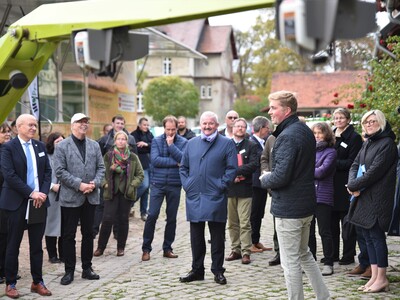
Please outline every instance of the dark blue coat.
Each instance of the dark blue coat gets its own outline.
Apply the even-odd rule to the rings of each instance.
[[[318,145],[316,154],[315,177],[315,185],[316,191],[317,203],[327,204],[328,205],[333,206],[334,202],[333,195],[334,194],[333,187],[333,178],[335,173],[336,165],[336,151],[333,147],[329,147],[325,144],[324,146]]]
[[[150,183],[164,185],[181,186],[181,182],[179,174],[179,164],[182,158],[182,155],[187,145],[188,141],[176,134],[174,139],[174,143],[169,146],[166,141],[166,134],[161,135],[156,137],[152,140],[150,158]]]
[[[279,124],[273,134],[276,138],[272,152],[272,173],[263,177],[261,181],[263,187],[271,190],[272,195],[271,212],[275,217],[292,219],[309,217],[315,213],[316,203],[314,180],[316,145],[315,139],[311,130],[307,125],[299,121],[297,116],[292,115]]]
[[[203,140],[199,136],[190,140],[182,159],[180,169],[180,174],[183,188],[186,193],[186,204],[187,220],[191,222],[202,222],[209,221],[226,223],[227,217],[227,189],[234,179],[236,175],[237,167],[237,156],[234,142],[230,139],[218,134],[211,143]]]
[[[4,181],[0,198],[0,208],[12,211],[17,210],[22,204],[27,206],[27,201],[33,189],[27,185],[26,181],[27,173],[27,162],[24,150],[19,139],[15,138],[9,142],[2,145],[1,158],[1,170],[4,177]],[[35,152],[39,185],[39,191],[48,195],[50,189],[51,179],[51,169],[45,146],[42,142],[32,139],[32,145]],[[49,203],[47,198],[46,204],[48,207]]]

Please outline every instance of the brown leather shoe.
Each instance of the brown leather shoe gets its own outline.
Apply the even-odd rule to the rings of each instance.
[[[166,251],[163,253],[163,257],[168,258],[178,258],[178,255],[175,254],[171,251]]]
[[[242,258],[242,264],[250,264],[251,261],[250,256],[251,255],[245,254],[244,254]]]
[[[142,255],[142,261],[149,261],[150,259],[150,253],[145,251],[144,251]]]
[[[96,249],[93,255],[96,257],[102,256],[104,252],[105,251],[99,248],[97,248],[97,251]]]
[[[225,258],[226,261],[230,261],[237,260],[242,258],[242,255],[238,253],[237,253],[234,251],[232,251],[229,256]]]
[[[51,296],[52,294],[46,287],[42,281],[36,284],[32,282],[31,287],[31,292],[33,292],[37,293],[42,296]]]
[[[356,267],[349,272],[348,271],[347,276],[352,277],[360,276],[362,274],[367,270],[363,268],[362,269],[361,265],[357,265]]]
[[[11,298],[15,299],[20,297],[20,295],[17,289],[16,288],[15,284],[10,284],[8,285],[7,285],[5,290],[6,294],[6,296],[10,297]]]
[[[364,271],[360,276],[361,279],[367,280],[371,279],[372,274],[371,267],[369,266],[365,269],[365,273]]]
[[[266,247],[261,243],[260,242],[254,245],[255,247],[264,251],[270,251],[273,249],[269,247]]]
[[[263,252],[263,250],[258,248],[253,244],[250,248],[250,251],[253,253],[259,253]]]
[[[124,249],[118,249],[117,252],[117,256],[124,256]]]

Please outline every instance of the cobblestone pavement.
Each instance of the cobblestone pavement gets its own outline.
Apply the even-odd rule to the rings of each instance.
[[[130,220],[130,231],[124,257],[116,257],[116,241],[111,237],[103,256],[93,258],[93,268],[101,276],[100,280],[90,281],[81,278],[81,272],[79,250],[77,259],[78,262],[74,281],[71,285],[65,286],[60,285],[60,280],[64,273],[64,269],[62,264],[53,265],[48,263],[46,251],[44,249],[44,279],[47,286],[54,295],[45,299],[207,299],[286,299],[286,289],[282,270],[280,266],[269,267],[268,262],[275,254],[272,250],[251,255],[252,262],[248,265],[241,264],[240,260],[231,262],[225,262],[227,285],[222,286],[215,283],[211,271],[210,250],[208,245],[205,265],[206,269],[205,280],[189,283],[180,283],[178,277],[189,272],[191,265],[191,255],[189,235],[189,225],[186,221],[183,195],[178,215],[178,219],[176,239],[174,245],[174,252],[180,256],[176,259],[163,258],[162,246],[165,221],[165,213],[160,214],[157,224],[150,261],[141,262],[141,249],[142,235],[144,223],[137,215]],[[334,275],[325,277],[325,281],[331,293],[332,299],[400,299],[400,238],[392,238],[388,239],[389,249],[389,264],[388,273],[391,283],[390,292],[371,295],[366,295],[356,291],[357,287],[365,283],[365,281],[345,276],[345,272],[353,268],[355,264],[340,267],[336,262]],[[27,239],[26,234],[21,247],[20,260],[20,274],[22,278],[17,285],[23,299],[42,299],[44,298],[30,292],[31,278],[29,268],[29,259]],[[262,229],[261,242],[268,246],[272,246],[272,218],[267,207]],[[314,299],[315,296],[307,278],[304,276],[305,299]],[[226,255],[230,253],[229,236],[227,232]],[[318,257],[322,257],[320,241],[318,241]],[[1,286],[0,297],[4,300],[4,285]],[[80,248],[80,238],[77,238],[77,248]],[[97,243],[97,238],[95,242],[95,250]]]

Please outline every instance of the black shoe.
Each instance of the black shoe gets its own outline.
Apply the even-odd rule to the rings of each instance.
[[[53,264],[61,263],[61,260],[59,258],[55,257],[51,257],[50,259],[49,257],[49,262]]]
[[[5,282],[5,278],[4,277],[0,277],[0,284],[4,283]]]
[[[277,253],[273,259],[269,261],[269,266],[273,266],[280,265],[281,261],[280,263],[280,255],[278,254]]]
[[[64,276],[62,277],[61,282],[60,280],[61,285],[67,285],[71,284],[74,279],[74,273],[73,271],[71,272],[66,272]]]
[[[190,271],[186,276],[182,277],[179,278],[179,281],[182,282],[188,282],[204,280],[204,274],[195,273],[194,271]]]
[[[348,258],[350,259],[343,258],[339,260],[339,265],[346,265],[353,264],[355,262],[354,258]]]
[[[82,274],[82,278],[90,280],[96,280],[100,279],[100,276],[94,272],[92,268],[91,267],[85,270],[83,270]]]
[[[225,277],[222,273],[217,273],[216,275],[215,273],[214,280],[215,282],[219,284],[223,285],[227,283],[227,281]]]

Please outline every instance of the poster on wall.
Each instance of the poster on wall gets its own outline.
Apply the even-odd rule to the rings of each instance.
[[[134,95],[130,94],[120,93],[118,95],[118,110],[120,111],[131,112],[135,112],[135,99]]]

